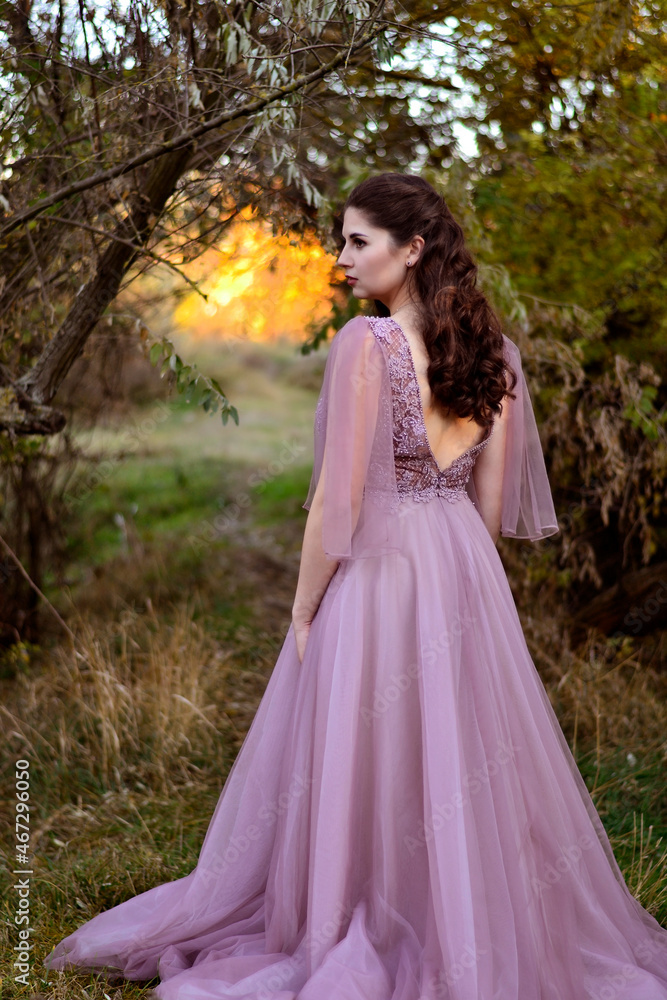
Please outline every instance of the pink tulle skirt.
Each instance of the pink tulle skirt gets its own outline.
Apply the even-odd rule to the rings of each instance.
[[[402,552],[341,562],[313,621],[303,664],[290,627],[260,706],[218,801],[195,869],[185,877],[156,887],[92,918],[59,943],[46,960],[47,968],[115,969],[133,981],[161,977],[153,995],[164,1000],[636,1000],[667,1000],[667,933],[630,894],[527,649],[501,559],[469,498],[405,502],[396,522]]]

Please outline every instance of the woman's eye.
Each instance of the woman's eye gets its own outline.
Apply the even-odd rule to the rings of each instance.
[[[365,241],[358,239],[354,241],[356,247],[360,248],[366,245]]]

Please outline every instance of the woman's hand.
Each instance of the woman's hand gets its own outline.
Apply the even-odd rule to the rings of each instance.
[[[301,663],[303,659],[312,621],[304,621],[293,618],[292,623],[293,623],[298,655]]]
[[[322,530],[323,504],[321,491],[322,479],[319,480],[305,526],[297,586],[292,609],[292,619],[299,658],[302,663],[311,625],[330,582],[339,565],[340,560],[328,558],[322,547]]]

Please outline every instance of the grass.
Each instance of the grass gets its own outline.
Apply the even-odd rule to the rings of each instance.
[[[94,466],[84,468],[68,487],[73,515],[68,531],[70,564],[101,565],[132,544],[127,534],[149,541],[166,533],[195,534],[217,517],[241,505],[233,520],[247,521],[248,508],[258,506],[270,524],[272,501],[280,490],[287,505],[275,505],[273,523],[280,523],[284,509],[292,511],[301,491],[305,501],[312,459],[312,420],[324,358],[296,356],[292,345],[279,344],[271,349],[247,344],[232,355],[206,344],[191,353],[206,371],[219,378],[241,413],[238,427],[231,421],[226,425],[177,397],[166,403],[151,404],[124,424],[99,428],[81,435],[82,446],[100,458]]]
[[[36,946],[29,991],[15,984],[9,962],[4,964],[1,1000],[38,994],[50,1000],[147,997],[150,984],[123,982],[121,987],[105,976],[70,972],[40,981],[42,959],[62,937],[95,914],[153,886],[188,874],[194,866],[222,787],[262,697],[289,624],[306,512],[301,509],[309,485],[315,388],[307,382],[311,373],[283,347],[273,353],[254,348],[220,380],[241,410],[241,425],[228,427],[177,402],[137,449],[107,467],[108,474],[80,494],[68,527],[70,561],[64,581],[52,581],[49,593],[76,634],[76,649],[61,640],[46,648],[13,648],[0,686],[0,714],[6,739],[0,765],[0,798],[14,803],[14,762],[25,754],[31,761],[32,849],[35,869],[31,911]],[[667,809],[663,795],[667,701],[667,678],[661,670],[663,638],[617,647],[593,635],[579,649],[569,646],[567,628],[556,611],[540,606],[537,594],[534,606],[519,606],[532,655],[605,825],[630,889],[663,923],[667,922]],[[15,942],[11,836],[7,833],[1,843],[7,865],[0,879],[3,900],[0,945],[7,957]],[[123,450],[127,424],[86,435],[103,460]]]

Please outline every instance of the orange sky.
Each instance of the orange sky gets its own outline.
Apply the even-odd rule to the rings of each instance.
[[[208,296],[208,303],[194,292],[183,299],[174,312],[174,320],[182,331],[196,337],[217,338],[244,336],[253,341],[271,340],[277,337],[303,340],[308,322],[325,318],[330,313],[332,294],[330,280],[336,257],[327,253],[314,238],[273,237],[270,226],[247,216],[233,226],[222,243],[200,261],[201,270],[208,275],[199,285]]]

